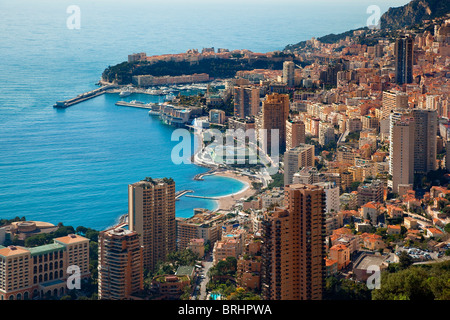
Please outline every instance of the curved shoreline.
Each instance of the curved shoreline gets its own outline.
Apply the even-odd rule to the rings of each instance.
[[[255,194],[257,192],[252,187],[250,178],[235,171],[228,169],[223,169],[203,159],[202,154],[201,137],[196,130],[193,133],[194,138],[199,142],[196,149],[191,157],[192,163],[200,167],[203,167],[209,169],[207,172],[197,175],[194,179],[199,180],[203,180],[202,178],[206,176],[211,176],[213,175],[226,177],[234,179],[240,181],[244,183],[244,187],[240,190],[236,192],[221,196],[217,196],[218,200],[211,200],[216,202],[216,208],[212,211],[225,210],[231,210],[235,204],[237,200],[240,200],[242,198],[247,198]]]
[[[214,211],[221,210],[231,210],[238,200],[242,198],[247,198],[255,194],[256,191],[252,188],[251,184],[251,180],[246,176],[240,175],[236,172],[229,170],[225,170],[227,171],[222,171],[205,174],[205,176],[220,176],[229,178],[237,180],[243,183],[244,187],[240,190],[233,193],[220,196],[214,196],[218,199],[212,201],[215,201],[217,206]]]

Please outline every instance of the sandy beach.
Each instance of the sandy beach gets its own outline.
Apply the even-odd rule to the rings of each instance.
[[[247,176],[236,173],[232,171],[226,170],[228,171],[221,171],[212,173],[211,175],[215,175],[219,176],[228,177],[238,180],[242,181],[246,185],[243,190],[229,195],[218,197],[218,209],[223,210],[230,210],[237,200],[239,200],[242,198],[247,198],[255,194],[256,190],[252,188],[252,180]]]

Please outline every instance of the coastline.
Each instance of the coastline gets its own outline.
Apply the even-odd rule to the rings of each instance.
[[[213,211],[222,210],[231,210],[238,200],[242,198],[246,199],[247,198],[254,195],[257,191],[252,186],[252,180],[247,176],[242,174],[236,170],[221,168],[216,164],[209,160],[204,158],[202,152],[201,134],[196,130],[194,130],[193,134],[198,143],[197,147],[191,158],[193,164],[210,170],[197,176],[193,179],[201,180],[205,176],[213,175],[231,178],[240,181],[244,183],[244,188],[236,192],[221,196],[217,196],[215,201],[217,206]]]
[[[219,210],[230,210],[236,202],[242,198],[247,198],[255,194],[256,190],[252,186],[252,182],[250,178],[246,176],[233,171],[227,170],[229,171],[213,173],[213,175],[228,177],[238,180],[244,183],[245,187],[239,191],[231,194],[219,197],[218,203]]]
[[[212,175],[225,177],[234,179],[240,181],[244,183],[244,187],[240,190],[233,193],[215,197],[218,200],[214,200],[217,205],[215,211],[220,210],[231,210],[238,200],[242,198],[246,199],[247,198],[255,194],[256,190],[251,185],[252,182],[250,178],[235,171],[229,170],[223,171],[216,171],[209,173],[205,173],[204,176]]]

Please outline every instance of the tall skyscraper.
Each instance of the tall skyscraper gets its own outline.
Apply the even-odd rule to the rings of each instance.
[[[240,86],[235,86],[233,91],[234,103],[234,116],[240,118],[244,118],[250,116],[254,116],[258,113],[260,104],[260,91],[258,87],[254,86],[248,86],[242,85]]]
[[[289,115],[289,96],[286,94],[273,93],[273,94],[266,95],[266,99],[262,102],[262,111],[261,128],[266,130],[267,134],[265,139],[263,139],[263,145],[266,149],[267,153],[271,154],[272,144],[272,130],[278,129],[279,134],[277,138],[279,145],[279,152],[282,153],[286,150],[286,121]]]
[[[283,64],[283,69],[282,78],[283,82],[287,84],[288,87],[294,87],[295,81],[295,65],[293,61],[285,61]]]
[[[390,120],[390,147],[389,174],[393,177],[390,181],[390,186],[394,193],[398,193],[398,186],[400,185],[413,184],[414,180],[414,119],[411,118],[401,119],[401,114],[395,113],[391,113]]]
[[[425,174],[430,171],[437,169],[436,159],[437,155],[437,133],[438,123],[436,110],[420,109],[411,109],[410,114],[414,119],[415,126],[414,137],[414,173],[419,174]]]
[[[262,224],[262,236],[263,240],[262,251],[262,258],[263,262],[261,267],[262,293],[263,299],[270,300],[322,300],[324,275],[325,271],[325,222],[324,217],[325,199],[323,189],[318,186],[303,184],[285,186],[285,208],[277,208],[272,212],[267,213]]]
[[[294,174],[302,168],[305,167],[315,167],[315,155],[314,157],[315,150],[314,145],[305,144],[301,144],[294,148],[287,150],[284,154],[283,160],[284,162],[284,184],[287,185],[292,183]]]
[[[299,120],[287,120],[286,123],[286,150],[299,146],[301,143],[305,143],[305,123]]]
[[[153,270],[157,263],[165,260],[167,254],[176,250],[175,198],[175,182],[170,178],[156,179],[146,178],[145,180],[129,185],[128,189],[129,207],[128,217],[129,223],[129,230],[137,232],[140,236],[140,243],[143,248],[143,260],[145,269]]]
[[[423,175],[437,168],[436,158],[437,154],[437,114],[436,110],[420,109],[409,109],[402,112],[391,112],[390,119],[390,149],[389,172],[392,177],[389,183],[395,193],[398,193],[398,184],[410,184],[414,183],[414,174]]]
[[[130,299],[133,294],[138,293],[143,290],[143,263],[142,248],[139,242],[139,235],[135,232],[119,228],[103,231],[99,233],[98,280],[98,291],[99,299],[108,300],[117,300]]]
[[[397,39],[396,40],[394,48],[395,59],[396,79],[397,84],[403,84],[412,83],[413,79],[413,48],[414,42],[413,38],[408,36],[404,36]]]

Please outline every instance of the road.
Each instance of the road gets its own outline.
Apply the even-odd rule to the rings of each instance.
[[[199,299],[200,300],[206,300],[207,298],[207,293],[206,286],[209,281],[208,272],[209,270],[212,266],[212,256],[210,253],[206,258],[206,259],[202,261],[203,266],[204,266],[202,270],[199,275],[200,294]],[[203,274],[204,278],[201,278]]]

